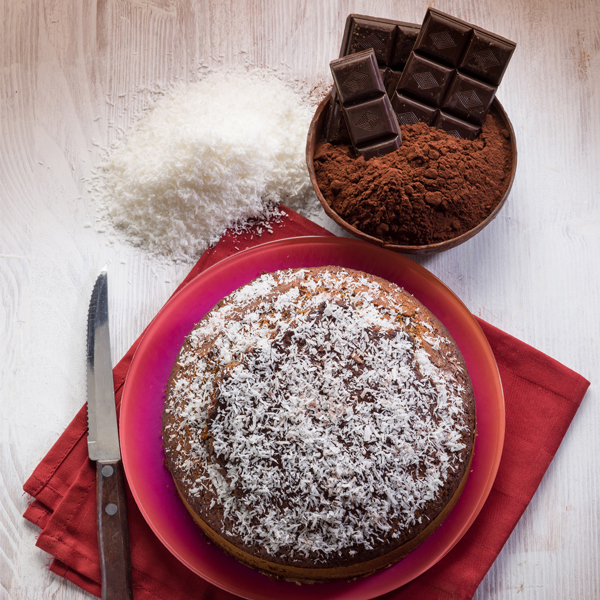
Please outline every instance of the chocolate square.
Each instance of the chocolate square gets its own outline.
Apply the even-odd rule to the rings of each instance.
[[[340,102],[344,106],[362,101],[379,93],[385,94],[385,88],[381,79],[373,50],[368,50],[329,62]]]
[[[391,101],[392,107],[396,115],[399,125],[413,125],[419,122],[423,122],[431,126],[438,112],[438,109],[428,106],[417,101],[402,95],[396,92]]]
[[[488,84],[457,71],[449,86],[441,106],[444,111],[450,113],[463,119],[481,125],[483,122],[495,96],[497,88]]]
[[[391,138],[398,135],[397,122],[388,97],[384,94],[383,96],[358,104],[342,108],[344,113],[353,143],[355,147],[367,145],[371,142],[385,138]]]
[[[427,12],[418,37],[415,43],[414,50],[454,67],[458,65],[472,32],[472,27],[445,14],[430,8]]]
[[[366,159],[368,159],[376,156],[380,157],[385,155],[398,149],[401,144],[400,138],[397,135],[395,138],[375,143],[371,145],[356,148],[358,154]]]
[[[419,28],[406,25],[397,25],[395,40],[395,43],[391,55],[389,66],[398,72],[403,69],[409,57],[419,32]]]
[[[352,16],[349,35],[348,48],[345,54],[352,54],[373,48],[378,62],[386,66],[390,64],[391,55],[394,44],[396,32],[396,28],[395,24]]]
[[[454,136],[460,139],[465,139],[472,140],[476,138],[479,133],[480,128],[458,118],[443,112],[440,110],[433,124],[437,129],[441,129]]]
[[[436,107],[438,107],[444,96],[448,84],[455,70],[440,64],[419,55],[413,52],[410,57],[403,71],[397,87],[397,91]]]
[[[516,46],[513,42],[477,29],[475,29],[458,66],[460,69],[493,85],[498,86],[501,81]]]

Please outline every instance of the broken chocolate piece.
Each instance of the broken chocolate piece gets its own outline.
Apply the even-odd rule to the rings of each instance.
[[[462,131],[461,136],[472,140],[474,125],[481,125],[492,104],[497,88],[516,45],[512,42],[434,9],[429,8],[413,49],[400,78],[396,89],[401,95],[428,105],[433,109],[442,109],[445,115],[436,117],[436,121],[444,124],[441,128],[450,131]],[[445,128],[450,116],[455,125],[460,118],[464,123],[461,128]],[[392,91],[389,84],[388,93]]]
[[[362,15],[350,14],[347,18],[339,58],[358,52],[373,48],[379,65],[389,67],[395,70],[401,70],[407,61],[419,31],[417,26],[399,21]]]
[[[396,90],[401,71],[406,63],[419,32],[419,27],[415,25],[398,21],[362,15],[350,14],[347,18],[339,56],[343,57],[358,52],[373,48],[382,74],[382,79],[390,98]],[[341,111],[337,105],[337,96],[334,88],[324,128],[325,138],[328,142],[338,143],[349,141]]]
[[[366,158],[390,152],[398,148],[401,143],[400,129],[389,99],[386,94],[373,49],[370,49],[331,61],[330,66],[341,108],[354,147],[358,154]]]

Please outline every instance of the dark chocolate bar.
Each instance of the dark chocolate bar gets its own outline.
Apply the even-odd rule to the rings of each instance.
[[[341,110],[334,87],[332,94],[333,98],[329,106],[325,124],[326,138],[329,142],[351,144],[350,136],[344,119]],[[399,74],[398,73],[386,67],[379,69],[384,85],[387,89],[395,90],[397,85]]]
[[[340,57],[372,47],[380,67],[388,69],[383,76],[387,94],[391,101],[400,124],[407,124],[421,121],[432,125],[441,109],[446,115],[436,121],[445,125],[449,118],[460,119],[471,125],[452,130],[469,139],[473,139],[479,134],[479,127],[471,127],[482,124],[495,96],[496,91],[516,46],[513,42],[434,9],[428,9],[422,27],[393,20],[350,14],[347,19],[340,53]],[[349,138],[334,89],[325,124],[325,138],[331,142],[348,142]]]
[[[473,77],[479,79],[496,86],[500,84],[501,80],[516,46],[514,42],[504,38],[435,9],[430,8],[427,12],[413,49],[420,54],[425,55],[469,74]]]
[[[347,18],[340,54],[340,58],[345,56],[372,48],[375,53],[378,64],[396,70],[402,70],[409,56],[419,31],[415,25],[393,20],[362,15],[350,14]]]
[[[434,9],[429,8],[412,51],[396,87],[396,92],[403,97],[428,105],[432,110],[440,111],[435,118],[434,125],[464,138],[472,139],[476,137],[495,96],[497,89],[516,45],[512,42]],[[431,113],[422,112],[423,120],[427,123]],[[398,115],[398,100],[394,106]]]
[[[339,58],[372,48],[375,53],[379,68],[383,70],[382,79],[391,99],[396,89],[400,74],[409,56],[419,31],[419,27],[405,22],[362,15],[351,14],[347,17]],[[325,124],[325,139],[330,142],[339,143],[345,143],[350,141],[340,109],[337,103],[337,96],[334,88]]]
[[[366,158],[383,155],[400,147],[401,141],[400,129],[383,83],[373,48],[334,60],[330,64],[336,92],[352,143],[357,153]]]

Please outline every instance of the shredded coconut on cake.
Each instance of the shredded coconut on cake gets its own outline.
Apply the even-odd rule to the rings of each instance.
[[[101,166],[98,186],[101,190],[98,211],[99,218],[114,228],[116,234],[156,255],[187,262],[196,259],[211,244],[215,243],[229,227],[242,232],[253,222],[279,218],[278,203],[310,213],[318,206],[310,181],[305,160],[306,137],[314,106],[270,71],[215,71],[197,83],[175,88],[165,93],[138,122],[126,138],[117,143]]]
[[[223,509],[229,533],[249,544],[257,543],[270,554],[310,556],[321,562],[344,549],[373,548],[383,535],[395,538],[403,528],[421,520],[420,514],[428,502],[437,499],[451,470],[459,468],[460,455],[470,434],[461,396],[462,386],[449,370],[436,367],[416,332],[413,319],[378,282],[365,278],[357,280],[345,271],[321,272],[318,283],[301,270],[266,274],[236,292],[204,319],[188,338],[190,345],[178,358],[179,373],[172,380],[167,412],[177,411],[183,418],[179,426],[191,432],[195,441],[190,455],[179,458],[193,495],[210,486]],[[450,346],[450,340],[440,336],[432,340],[431,325],[424,320],[428,345]],[[195,480],[193,466],[196,461],[204,465],[204,474]],[[166,428],[165,435],[176,438],[180,433]],[[448,350],[446,360],[455,360]]]

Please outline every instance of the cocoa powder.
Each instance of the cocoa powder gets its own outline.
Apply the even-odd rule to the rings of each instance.
[[[460,139],[422,123],[401,127],[403,143],[399,149],[384,156],[366,160],[362,157],[356,158],[351,146],[323,143],[317,147],[314,158],[315,171],[320,190],[331,208],[348,223],[367,234],[380,238],[389,243],[408,245],[424,245],[448,240],[469,231],[488,216],[498,204],[508,188],[512,165],[512,155],[508,132],[496,111],[491,111],[487,116],[479,136],[473,141]]]

